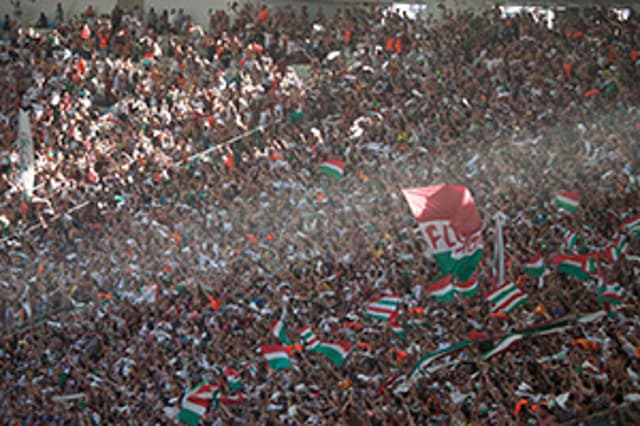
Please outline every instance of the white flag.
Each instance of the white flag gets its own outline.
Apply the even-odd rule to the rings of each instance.
[[[31,131],[30,122],[28,114],[25,110],[20,109],[19,114],[19,122],[18,135],[20,170],[21,176],[20,178],[23,190],[23,196],[25,200],[30,200],[33,192],[35,176],[34,165],[33,141]]]

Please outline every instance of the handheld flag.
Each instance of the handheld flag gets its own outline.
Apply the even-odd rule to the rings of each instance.
[[[337,180],[343,179],[344,171],[345,167],[344,162],[337,160],[327,160],[321,164],[320,169],[321,172],[330,176]]]
[[[261,351],[265,357],[269,365],[269,367],[277,371],[284,369],[291,368],[291,363],[285,347],[281,345],[261,345]]]
[[[198,385],[186,393],[182,402],[182,408],[178,415],[178,420],[179,420],[191,426],[197,426],[205,413],[213,397],[215,390],[219,390],[219,385],[211,385],[203,382]]]
[[[274,320],[270,326],[270,330],[275,337],[279,339],[282,344],[288,345],[292,344],[291,340],[288,337],[286,333],[286,327],[283,321],[279,320]]]
[[[399,298],[395,293],[394,295],[384,296],[379,297],[370,302],[367,306],[364,316],[378,318],[376,319],[387,320],[398,310]]]
[[[572,213],[576,213],[579,207],[580,201],[580,195],[574,192],[570,192],[562,191],[563,192],[558,192],[554,200],[554,204],[561,209],[568,212]]]
[[[485,295],[485,299],[493,304],[492,311],[499,312],[510,313],[527,301],[528,295],[523,292],[512,282],[507,282]]]
[[[580,279],[587,280],[593,279],[597,274],[598,270],[597,263],[599,256],[598,252],[593,254],[577,255],[557,255],[552,258],[552,265],[558,270]]]

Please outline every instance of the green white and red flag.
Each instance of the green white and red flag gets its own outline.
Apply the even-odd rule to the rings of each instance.
[[[577,233],[573,232],[569,230],[565,230],[563,233],[563,246],[568,254],[569,253],[575,254],[576,252],[577,239],[578,237]]]
[[[314,350],[320,343],[319,339],[315,335],[309,326],[305,326],[304,328],[300,330],[300,335],[304,343],[307,350]]]
[[[588,361],[584,361],[580,367],[576,367],[575,370],[577,372],[584,372],[590,375],[599,380],[605,380],[608,378],[605,371],[598,368],[592,364]]]
[[[598,289],[598,302],[601,306],[607,303],[618,305],[622,304],[624,301],[623,287],[617,282],[611,283],[601,283]]]
[[[485,361],[494,356],[504,352],[508,350],[520,341],[523,337],[523,335],[518,333],[513,333],[503,338],[490,350],[481,355],[480,360]]]
[[[214,396],[214,391],[219,391],[219,385],[212,385],[202,382],[186,393],[182,401],[182,406],[177,419],[192,426],[197,426],[205,413]]]
[[[135,302],[138,303],[144,302],[152,304],[156,303],[157,297],[159,293],[160,287],[156,284],[152,283],[144,286],[140,289],[141,295]]]
[[[397,320],[398,318],[398,313],[396,312],[393,316],[389,318],[388,323],[390,326],[392,330],[400,339],[405,340],[406,338],[406,333],[404,329]]]
[[[605,249],[604,256],[607,263],[613,263],[621,259],[627,252],[629,248],[629,244],[628,243],[623,236],[618,236],[613,242],[613,244],[609,246]]]
[[[364,316],[368,317],[372,317],[386,321],[398,310],[399,303],[400,299],[398,295],[394,294],[393,295],[383,296],[378,297],[371,301],[367,306],[365,311]]]
[[[285,346],[281,345],[261,345],[261,351],[267,361],[270,368],[277,371],[284,369],[291,368],[291,363]]]
[[[271,333],[277,338],[279,339],[281,343],[288,345],[292,344],[291,340],[288,337],[286,331],[286,327],[283,321],[279,320],[276,320],[271,323],[270,328]]]
[[[493,305],[492,310],[498,312],[510,313],[526,302],[528,298],[528,295],[520,290],[512,281],[499,286],[485,295],[485,299],[489,301]]]
[[[541,276],[544,272],[544,263],[541,252],[539,250],[533,259],[530,260],[524,263],[524,272],[530,276],[537,277]]]
[[[555,255],[552,260],[552,265],[558,270],[580,279],[587,280],[595,278],[598,272],[598,265],[599,253],[591,253],[593,254],[575,255]]]
[[[256,377],[258,372],[258,368],[255,362],[243,360],[238,360],[237,363],[239,367],[239,368],[246,369],[249,373],[252,378]]]
[[[438,279],[434,282],[429,285],[427,289],[427,294],[436,299],[440,301],[447,302],[451,301],[455,293],[455,288],[452,282],[452,276],[453,275],[449,274]]]
[[[463,186],[443,184],[429,187],[403,189],[402,192],[412,213],[424,235],[428,248],[428,253],[434,257],[441,271],[441,276],[451,275],[460,282],[465,282],[473,276],[483,253],[482,222],[469,189]]]
[[[333,160],[329,159],[322,163],[320,167],[320,171],[325,174],[339,180],[343,177],[345,167],[344,162],[337,160]]]
[[[411,378],[416,378],[416,376],[425,370],[432,363],[442,358],[453,354],[459,351],[472,344],[473,342],[469,340],[461,341],[457,343],[444,348],[424,355],[420,358],[411,372],[410,375]]]
[[[558,192],[554,200],[554,204],[561,209],[571,213],[575,213],[578,210],[580,202],[580,195],[576,193],[572,192],[560,191],[562,192]]]
[[[223,375],[224,375],[231,390],[242,390],[242,386],[241,377],[238,371],[232,368],[225,368],[223,371]]]
[[[632,217],[627,220],[623,223],[623,228],[629,233],[633,234],[635,237],[640,238],[640,215],[639,215]]]
[[[351,343],[342,341],[334,342],[335,343],[323,342],[317,346],[314,352],[322,354],[326,356],[332,363],[338,367],[342,367],[344,364],[350,352],[352,345]]]
[[[466,297],[472,297],[476,294],[479,287],[479,270],[476,270],[473,276],[468,280],[464,282],[455,282],[454,287],[456,292],[461,294]]]

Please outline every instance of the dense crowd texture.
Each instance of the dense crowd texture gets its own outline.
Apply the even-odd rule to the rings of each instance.
[[[540,251],[546,263],[563,249],[563,230],[578,234],[577,252],[593,252],[607,248],[625,220],[640,214],[640,113],[640,22],[635,14],[623,22],[604,10],[590,9],[569,20],[559,14],[552,30],[525,14],[502,20],[494,10],[475,16],[443,10],[440,20],[425,22],[372,9],[344,10],[331,17],[248,7],[212,12],[208,29],[196,26],[181,12],[126,13],[116,9],[110,16],[98,16],[90,9],[78,17],[40,17],[41,30],[18,28],[7,16],[0,53],[2,233],[0,275],[4,332],[0,346],[0,424],[173,424],[186,391],[203,381],[221,384],[219,403],[209,405],[202,424],[550,424],[608,419],[615,424],[640,424],[639,240],[629,234],[627,256],[603,266],[604,280],[622,285],[624,302],[599,320],[573,326],[562,332],[523,340],[485,362],[480,357],[508,332],[559,319],[600,311],[595,282],[576,279],[549,267],[541,279],[523,276],[523,264]],[[439,183],[465,184],[472,192],[484,223],[484,255],[478,295],[445,303],[429,298],[424,289],[440,274],[399,190]],[[526,304],[509,315],[494,315],[483,295],[493,287],[493,215],[503,212],[507,278],[530,296]],[[29,110],[36,155],[36,188],[30,202],[23,202],[16,140],[19,106]],[[351,351],[341,369],[296,343],[304,326],[310,326],[321,341],[351,341]],[[268,368],[259,345],[279,343],[268,326],[279,318],[287,329],[292,368],[276,371]],[[385,322],[362,316],[368,302],[387,293],[401,296],[398,321],[407,338],[403,339]],[[421,356],[471,338],[476,343],[410,375]],[[558,191],[574,191],[582,196],[577,214],[561,213],[551,202]],[[336,181],[318,171],[327,158],[345,162],[344,178]],[[223,373],[231,367],[241,374],[241,390],[233,389]]]

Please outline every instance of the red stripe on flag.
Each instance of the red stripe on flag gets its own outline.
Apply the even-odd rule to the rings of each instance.
[[[497,311],[501,311],[503,308],[507,306],[515,300],[523,295],[523,292],[519,290],[514,294],[514,295],[504,302],[498,306],[496,308]]]

